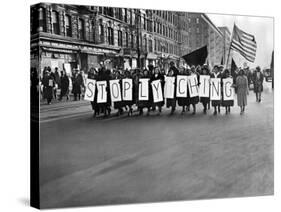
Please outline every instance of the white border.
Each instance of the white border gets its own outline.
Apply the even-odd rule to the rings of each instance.
[[[1,163],[0,198],[0,211],[32,211],[35,209],[28,207],[29,195],[29,82],[29,5],[40,2],[33,0],[27,1],[17,0],[10,0],[2,2],[0,17],[1,25],[1,78],[0,82],[1,90],[1,148],[0,159]],[[280,204],[280,164],[280,137],[280,123],[280,85],[279,83],[281,67],[278,58],[280,55],[280,23],[281,19],[280,14],[280,6],[273,0],[268,0],[260,2],[254,1],[237,0],[233,1],[213,0],[209,1],[205,0],[174,0],[170,1],[156,0],[143,0],[139,1],[135,0],[79,0],[58,1],[49,0],[46,2],[94,5],[127,7],[189,11],[234,14],[271,16],[275,17],[275,65],[275,94],[275,112],[275,196],[210,200],[190,201],[167,203],[162,203],[131,205],[98,207],[91,207],[83,208],[84,211],[125,211],[205,211],[277,211]],[[73,208],[71,209],[60,209],[60,211],[78,211],[82,208]]]

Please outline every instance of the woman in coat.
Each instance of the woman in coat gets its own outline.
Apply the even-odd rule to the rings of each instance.
[[[225,107],[226,114],[230,113],[230,106],[231,108],[234,104],[234,100],[224,100],[223,98],[223,94],[222,96],[222,106]],[[227,79],[228,78],[232,78],[231,74],[230,76],[230,71],[227,69],[225,69],[223,78]]]
[[[163,94],[164,88],[164,77],[161,73],[160,75],[160,69],[157,67],[155,67],[154,72],[151,78],[150,86],[152,86],[151,83],[156,80],[160,80],[161,84],[162,94],[162,96],[164,96],[164,92]],[[159,116],[162,111],[162,107],[164,104],[164,100],[160,102],[154,103],[153,98],[153,96],[152,97],[152,108],[154,108],[158,107],[158,114]],[[151,92],[152,96],[154,94]]]
[[[245,106],[247,105],[247,96],[249,93],[248,85],[248,81],[247,76],[246,77],[244,71],[242,68],[239,72],[239,74],[236,79],[236,85],[235,85],[237,89],[237,102],[239,107],[240,105],[241,112],[240,110],[240,114],[243,114],[245,110]]]
[[[79,71],[77,70],[76,70],[74,75],[72,79],[73,87],[72,92],[74,95],[74,101],[77,101],[77,96],[80,101],[81,95],[81,88],[83,85],[83,79],[81,74],[77,72]]]
[[[132,80],[133,81],[132,96],[133,96],[132,101],[127,101],[123,100],[125,108],[126,107],[127,109],[127,107],[129,108],[128,112],[128,116],[132,116],[133,115],[133,111],[132,107],[134,103],[134,96],[135,90],[134,81]],[[127,69],[124,73],[124,79],[133,79],[133,77],[132,77],[130,72]]]
[[[200,97],[200,101],[203,105],[203,113],[206,114],[207,112],[207,106],[210,102],[210,97]],[[207,66],[206,66],[202,68],[201,73],[199,77],[200,79],[200,76],[208,76],[210,75],[209,70]]]
[[[176,107],[176,99],[177,101],[176,94],[176,76],[178,75],[178,71],[174,66],[170,68],[168,72],[167,76],[171,77],[175,77],[174,95],[174,98],[166,98],[166,106],[167,108],[171,107],[171,110],[170,115],[173,115],[174,112]]]
[[[114,102],[114,109],[117,109],[118,110],[117,115],[117,116],[122,115],[124,111],[123,108],[124,106],[125,108],[125,102],[124,104],[123,100],[116,102]],[[113,79],[118,80],[119,80],[119,83],[120,89],[122,92],[122,80],[123,76],[121,75],[120,71],[116,70],[118,71],[115,71],[113,78]]]
[[[258,66],[252,77],[253,82],[254,86],[254,91],[256,95],[256,100],[257,102],[261,102],[261,94],[263,91],[263,82],[264,78],[263,74],[262,74],[259,66]]]
[[[215,114],[216,116],[218,111],[220,114],[220,110],[221,100],[213,100],[211,101],[213,108],[214,106],[214,116]],[[221,78],[221,72],[220,74],[219,69],[217,65],[215,65],[214,68],[212,75],[211,73],[211,78]]]

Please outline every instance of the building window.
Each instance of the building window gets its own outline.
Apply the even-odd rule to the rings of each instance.
[[[127,15],[127,9],[125,8],[124,20],[127,24],[128,19],[127,18],[128,13]]]
[[[113,28],[109,27],[108,28],[108,44],[110,45],[114,45],[114,32]]]
[[[146,53],[147,49],[147,40],[148,39],[144,38],[144,50]]]
[[[199,27],[197,27],[196,32],[199,33],[200,32]]]
[[[148,51],[150,52],[154,51],[152,49],[152,40],[150,38],[148,45]]]
[[[122,31],[120,30],[118,30],[118,46],[122,46],[122,38],[123,40],[122,35]]]
[[[199,24],[199,18],[196,18],[196,23]]]
[[[45,8],[39,8],[39,25],[40,31],[46,32],[46,12]]]
[[[72,35],[72,30],[71,21],[71,17],[68,15],[66,15],[65,18],[66,33],[66,36],[71,37]]]
[[[128,34],[129,33],[125,32],[125,46],[128,47],[129,45],[129,41]]]
[[[84,39],[84,20],[79,18],[78,23],[78,38],[80,39]]]
[[[131,48],[134,48],[134,36],[135,35],[131,34]]]
[[[157,51],[157,43],[155,38],[154,41],[154,51]]]
[[[104,27],[101,23],[99,26],[98,34],[99,32],[99,39],[101,43],[104,43]]]
[[[56,34],[60,34],[59,31],[59,13],[56,11],[52,11],[52,21],[53,33]]]

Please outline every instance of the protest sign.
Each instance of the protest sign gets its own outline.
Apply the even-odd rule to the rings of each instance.
[[[200,97],[209,97],[210,95],[210,76],[206,75],[201,75],[200,78],[199,94]]]
[[[95,90],[96,80],[90,79],[86,79],[86,89],[84,97],[84,100],[90,101],[94,101],[95,94]]]
[[[210,99],[213,100],[221,100],[221,79],[219,78],[211,78],[210,81],[210,85],[211,83],[210,88],[211,90],[210,95]]]
[[[233,81],[233,79],[231,78],[225,78],[227,79],[223,79],[223,99],[226,100],[234,100],[234,88],[232,87]]]
[[[165,98],[174,98],[175,81],[175,77],[169,77],[165,76],[165,80],[164,95]]]
[[[177,77],[177,81],[176,96],[179,97],[187,97],[187,76],[183,75],[178,75]]]
[[[199,91],[198,82],[197,75],[193,74],[189,76],[188,75],[187,79],[189,91],[190,98],[191,97],[199,96]]]
[[[107,85],[107,81],[98,81],[96,82],[97,88],[97,92],[98,90],[97,97],[97,103],[106,103],[107,101],[107,93],[106,89]]]
[[[133,84],[132,79],[126,78],[128,79],[124,78],[126,79],[122,79],[122,99],[125,101],[132,101],[132,96]]]
[[[149,89],[148,85],[149,79],[147,78],[141,78],[143,79],[139,79],[139,100],[141,101],[145,101],[149,100]]]
[[[154,103],[160,102],[163,101],[163,95],[162,91],[161,82],[160,80],[156,80],[151,83],[153,95],[153,99]]]
[[[110,90],[111,100],[113,102],[117,102],[122,100],[121,97],[121,91],[119,81],[119,79],[115,79],[117,80],[110,80],[109,82],[110,86]]]

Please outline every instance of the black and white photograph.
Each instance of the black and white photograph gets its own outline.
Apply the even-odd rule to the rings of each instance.
[[[44,209],[52,208],[96,206],[215,199],[274,195],[274,17],[242,14],[237,15],[217,13],[189,12],[187,7],[183,7],[182,11],[138,8],[54,3],[39,3],[30,6],[30,81],[31,135],[31,197],[31,206]]]

